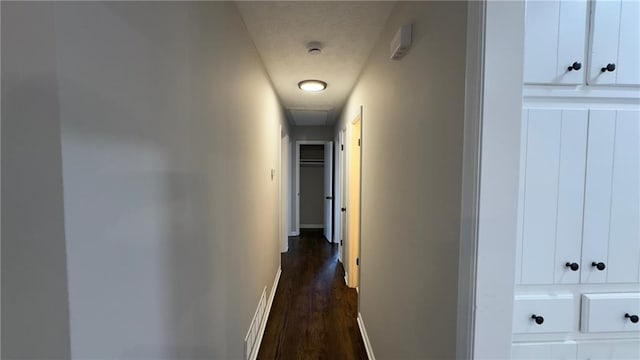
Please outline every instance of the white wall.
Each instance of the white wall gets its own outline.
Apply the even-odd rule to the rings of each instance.
[[[376,357],[380,359],[455,359],[458,265],[465,88],[466,6],[465,2],[399,2],[390,17],[387,25],[347,103],[336,132],[357,115],[359,106],[363,104],[362,143],[362,227],[360,311]],[[389,44],[399,26],[413,22],[413,47],[402,61],[389,61]]]
[[[60,136],[59,103],[56,95],[58,82],[56,70],[55,43],[51,13],[52,3],[37,6],[17,6],[2,1],[1,35],[2,53],[2,266],[2,358],[49,359],[64,359],[70,356],[68,303]]]
[[[264,285],[269,292],[279,264],[277,182],[269,176],[277,164],[281,124],[287,127],[281,107],[233,3],[106,3],[3,4],[3,14],[15,20],[1,29],[17,37],[24,31],[48,35],[45,75],[52,78],[50,97],[59,99],[59,109],[41,117],[41,124],[61,127],[61,139],[72,356],[76,358],[241,358],[244,338]],[[36,247],[51,239],[40,237],[33,240]],[[25,133],[23,144],[32,144],[35,138]],[[46,6],[39,18],[33,16]],[[9,73],[20,72],[16,65]],[[30,85],[18,83],[15,88]]]

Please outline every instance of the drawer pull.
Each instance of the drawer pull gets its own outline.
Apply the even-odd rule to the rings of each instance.
[[[607,67],[602,67],[601,70],[601,72],[611,72],[615,71],[616,67],[617,66],[613,63],[610,63],[605,66]]]
[[[535,322],[536,324],[540,325],[544,323],[544,317],[533,314],[531,317]]]
[[[638,323],[639,319],[638,315],[631,315],[628,313],[626,313],[625,316],[625,318],[628,318],[633,324]]]
[[[576,71],[581,69],[582,65],[580,62],[575,62],[570,66],[568,67],[568,71],[571,71],[576,70]]]
[[[573,271],[577,271],[579,269],[579,265],[576,263],[574,263],[568,262],[564,265],[569,268]]]
[[[597,269],[597,270],[601,271],[605,270],[606,267],[604,263],[602,262],[592,262],[592,267],[596,267]]]

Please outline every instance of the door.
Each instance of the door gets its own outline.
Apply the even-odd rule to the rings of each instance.
[[[520,253],[517,255],[521,278],[515,280],[518,284],[580,283],[580,252],[582,237],[582,218],[586,155],[588,110],[548,109],[525,109],[523,123],[523,167],[524,185],[522,203],[522,221]]]
[[[339,257],[341,262],[345,265],[344,250],[344,246],[346,238],[346,200],[346,153],[345,149],[346,135],[346,128],[341,130],[339,137],[339,142],[340,146],[339,150],[340,154],[339,168],[340,174],[339,183],[340,181],[340,217],[339,242]]]
[[[584,228],[582,252],[581,282],[586,283],[635,283],[639,281],[640,264],[638,261],[640,254],[640,110],[591,110],[589,116],[589,125],[584,214]]]
[[[640,70],[638,65],[640,61],[640,2],[636,0],[596,0],[593,4],[593,12],[591,43],[591,54],[589,74],[589,84],[606,84],[635,85],[640,84]]]
[[[535,1],[529,0],[526,4],[525,37],[525,53],[524,82],[535,84],[580,84],[584,83],[585,56],[587,25],[587,0],[572,1],[556,0]]]
[[[329,242],[333,241],[332,225],[333,193],[333,141],[325,142],[324,149],[324,193],[325,197],[324,204],[324,236]]]
[[[348,232],[347,237],[348,247],[347,251],[348,257],[348,286],[354,288],[359,286],[360,247],[361,233],[360,223],[361,206],[361,138],[361,117],[359,116],[352,122],[349,146],[348,194],[347,213],[347,220]]]

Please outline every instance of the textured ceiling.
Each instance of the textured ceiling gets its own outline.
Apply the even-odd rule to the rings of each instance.
[[[333,125],[384,26],[394,4],[393,2],[345,1],[298,1],[294,2],[272,1],[244,2],[244,0],[236,3],[244,21],[278,93],[292,121],[297,125]],[[307,93],[298,89],[297,83],[305,79],[319,79],[328,83],[327,89],[319,93]],[[320,55],[308,55],[306,45],[312,41],[319,41],[324,46]]]

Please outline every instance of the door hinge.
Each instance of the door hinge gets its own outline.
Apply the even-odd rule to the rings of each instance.
[[[358,146],[361,146],[361,139],[358,139]]]
[[[343,246],[343,240],[340,240],[340,246]]]
[[[344,151],[344,145],[341,144],[341,151]]]
[[[359,266],[360,266],[360,260],[358,257],[356,260],[356,265]]]

